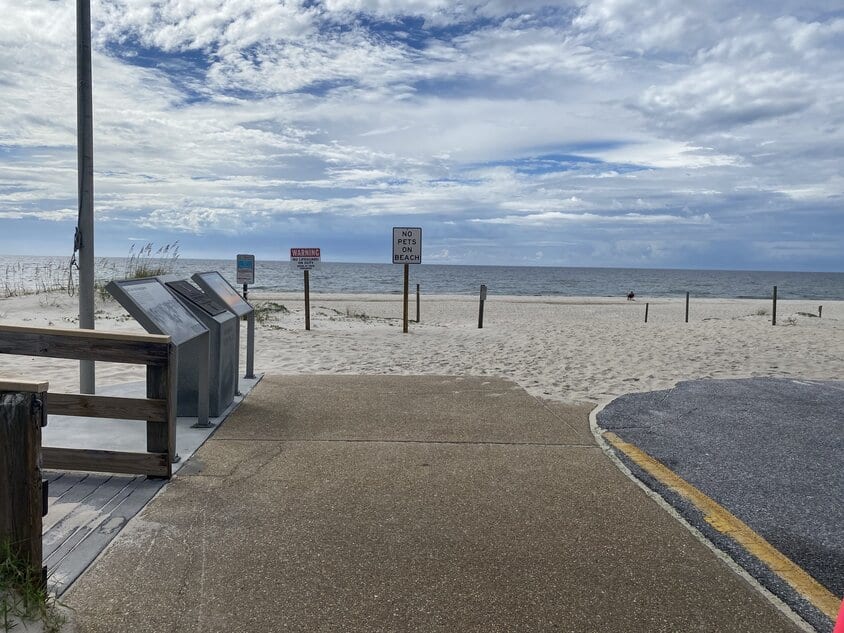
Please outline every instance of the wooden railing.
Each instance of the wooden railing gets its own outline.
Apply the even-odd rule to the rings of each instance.
[[[128,398],[70,393],[48,393],[46,406],[50,414],[145,421],[147,433],[147,453],[104,450],[42,447],[44,468],[138,474],[169,478],[172,474],[172,464],[175,458],[177,354],[169,336],[111,332],[96,330],[45,328],[0,325],[0,353],[29,356],[74,359],[146,365],[146,398]]]
[[[42,518],[45,513],[40,453],[41,447],[41,430],[46,421],[46,415],[43,406],[48,387],[48,382],[30,382],[0,379],[0,544],[10,547],[11,552],[4,554],[23,563],[29,580],[44,586],[47,580],[42,567]]]

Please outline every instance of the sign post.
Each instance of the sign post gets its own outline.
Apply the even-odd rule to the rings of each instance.
[[[393,264],[404,264],[403,303],[403,333],[408,333],[408,306],[409,284],[409,264],[421,264],[422,248],[422,229],[418,227],[393,227]]]
[[[481,329],[483,328],[484,303],[487,297],[487,286],[482,284],[480,287],[479,310],[478,328]]]
[[[310,331],[310,308],[309,285],[309,271],[314,268],[321,259],[321,253],[320,248],[291,248],[290,251],[291,262],[295,263],[298,269],[303,270],[304,274],[304,291],[305,313],[305,327],[306,331]]]
[[[236,257],[236,284],[243,284],[243,297],[244,301],[248,300],[248,284],[254,284],[255,260],[255,256],[248,254],[238,254]]]
[[[772,305],[772,325],[776,326],[777,314],[777,286],[773,286]]]

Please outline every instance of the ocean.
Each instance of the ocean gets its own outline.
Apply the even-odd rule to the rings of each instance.
[[[623,297],[630,291],[641,297],[682,297],[687,292],[698,298],[768,298],[776,284],[779,299],[844,300],[844,273],[610,268],[583,268],[435,265],[410,265],[411,292],[419,283],[423,294],[476,294],[484,283],[490,295]],[[322,262],[310,274],[311,292],[334,293],[401,293],[403,277],[400,265]],[[0,256],[0,296],[63,287],[67,282],[68,258],[57,257]],[[303,274],[286,261],[260,261],[256,261],[256,282],[250,289],[258,291],[300,291],[303,287]],[[235,260],[183,259],[171,262],[174,273],[188,277],[195,272],[218,270],[234,285],[235,281]],[[104,281],[124,277],[126,273],[126,258],[97,258],[97,280]],[[155,265],[154,257],[149,263]]]

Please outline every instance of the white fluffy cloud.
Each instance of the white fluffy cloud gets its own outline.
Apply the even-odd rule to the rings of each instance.
[[[132,227],[209,236],[245,231],[266,235],[291,222],[310,227],[320,218],[343,231],[369,231],[379,219],[412,215],[441,227],[443,260],[461,261],[461,244],[503,241],[536,240],[571,239],[573,233],[597,254],[632,225],[649,232],[653,265],[682,262],[681,230],[699,244],[711,238],[761,244],[766,238],[747,218],[767,212],[766,239],[778,243],[807,241],[801,232],[821,223],[840,231],[840,158],[844,150],[844,20],[826,3],[713,2],[701,7],[678,0],[569,2],[481,0],[457,3],[434,0],[94,0],[95,196],[101,230],[130,233]],[[5,103],[0,115],[0,216],[65,224],[75,208],[75,123],[74,2],[0,1],[0,77]],[[819,255],[844,266],[832,247]]]

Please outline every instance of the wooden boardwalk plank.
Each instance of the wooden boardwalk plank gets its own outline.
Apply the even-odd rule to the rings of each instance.
[[[51,499],[45,519],[44,546],[44,559],[47,560],[50,556],[72,533],[78,525],[80,519],[79,514],[82,509],[90,515],[91,511],[97,511],[105,504],[106,500],[100,500],[103,493],[103,485],[108,489],[108,482],[114,477],[101,475],[87,475],[60,497]]]
[[[44,538],[44,562],[49,566],[56,563],[93,529],[108,518],[109,510],[118,504],[132,492],[131,485],[134,481],[134,477],[110,477],[105,480],[85,499],[80,503],[61,521],[53,526]]]
[[[58,525],[45,535],[45,541],[50,540],[50,553],[45,549],[45,563],[48,567],[51,587],[59,595],[83,572],[126,524],[133,517],[142,509],[164,484],[164,480],[139,477],[111,477],[74,509],[62,525]]]

